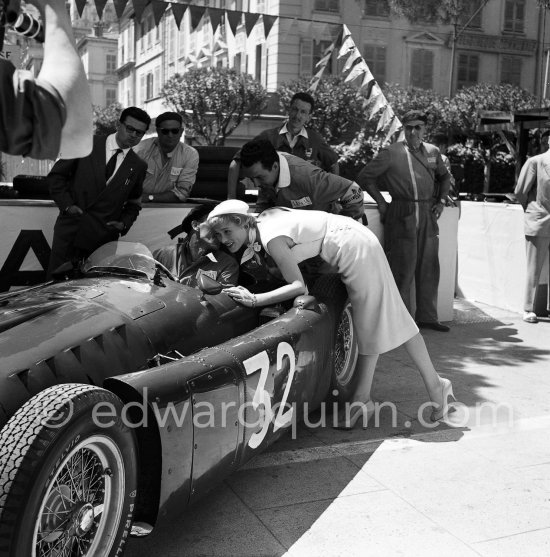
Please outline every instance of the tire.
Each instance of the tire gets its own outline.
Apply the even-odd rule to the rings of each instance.
[[[321,276],[315,283],[311,292],[318,300],[326,304],[329,309],[333,326],[334,336],[332,356],[333,364],[333,370],[331,376],[331,387],[327,399],[343,403],[350,400],[350,396],[354,393],[358,378],[356,371],[356,367],[358,356],[358,349],[355,330],[352,319],[352,308],[347,296],[347,292],[338,275],[331,274]]]
[[[129,534],[136,497],[138,457],[134,432],[123,424],[120,418],[122,403],[113,393],[91,385],[63,384],[43,390],[19,409],[0,432],[0,553],[3,557],[90,556],[104,557],[120,555]],[[109,411],[109,427],[91,418],[95,407],[103,412],[108,408],[114,408],[116,412]]]

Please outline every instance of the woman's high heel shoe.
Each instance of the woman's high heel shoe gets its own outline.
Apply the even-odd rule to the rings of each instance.
[[[452,382],[448,379],[444,378],[440,378],[441,394],[441,398],[437,409],[433,411],[431,417],[431,421],[434,422],[438,421],[442,419],[448,414],[449,408],[448,400],[451,396],[454,401],[456,401],[453,391]]]
[[[337,413],[337,422],[333,426],[334,429],[347,430],[353,429],[358,420],[362,418],[362,425],[363,429],[367,428],[370,418],[374,415],[375,409],[374,403],[370,399],[367,402],[363,403],[358,402],[346,403],[346,408]]]

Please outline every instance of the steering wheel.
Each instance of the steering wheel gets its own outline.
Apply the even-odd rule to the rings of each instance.
[[[175,282],[179,282],[177,280],[169,270],[168,268],[167,268],[161,263],[157,260],[155,260],[155,264],[157,269],[158,269],[170,280]]]

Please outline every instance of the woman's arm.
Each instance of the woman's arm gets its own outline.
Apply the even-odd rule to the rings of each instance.
[[[307,288],[304,280],[297,263],[293,260],[290,248],[290,240],[288,237],[280,236],[269,241],[268,246],[269,253],[279,269],[283,277],[288,284],[271,291],[254,295],[250,293],[244,287],[236,287],[223,290],[238,302],[248,307],[271,305],[283,301],[295,298],[297,296],[307,293]]]

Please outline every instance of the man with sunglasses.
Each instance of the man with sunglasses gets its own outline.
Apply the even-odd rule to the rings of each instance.
[[[150,123],[150,118],[146,112],[136,107],[129,107],[122,111],[115,133],[108,136],[94,136],[92,153],[86,157],[78,159],[61,159],[56,162],[48,175],[50,194],[60,211],[54,227],[54,234],[48,272],[48,277],[64,262],[78,260],[87,256],[100,246],[127,233],[140,212],[142,191],[147,165],[133,150],[146,132]]]
[[[155,123],[158,137],[145,139],[136,150],[140,157],[147,162],[148,167],[143,189],[142,201],[162,203],[182,202],[186,201],[195,182],[199,161],[199,156],[197,150],[181,141],[184,129],[183,120],[180,114],[173,112],[165,112],[156,117]]]
[[[437,301],[440,270],[438,253],[439,245],[439,235],[438,220],[444,209],[450,186],[450,175],[437,147],[423,141],[428,117],[421,111],[411,110],[402,117],[405,139],[394,143],[379,152],[377,156],[368,163],[358,175],[357,182],[376,200],[384,228],[384,240],[387,257],[402,298],[408,309],[412,314],[412,285],[414,279],[416,298],[416,320],[419,326],[442,332],[449,332],[449,327],[438,322]],[[381,189],[388,191],[391,196],[391,203],[387,203],[381,193]]]

